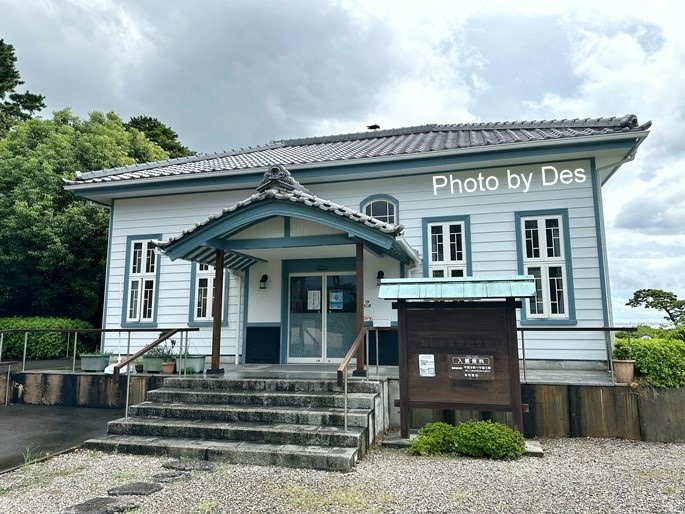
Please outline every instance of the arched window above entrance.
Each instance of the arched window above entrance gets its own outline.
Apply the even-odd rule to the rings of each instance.
[[[362,212],[367,215],[382,221],[395,225],[399,223],[398,208],[398,201],[394,198],[388,195],[373,195],[363,200],[360,207]]]

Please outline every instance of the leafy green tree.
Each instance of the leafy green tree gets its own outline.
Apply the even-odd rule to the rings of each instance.
[[[657,289],[641,289],[634,292],[633,298],[628,301],[626,305],[632,307],[644,306],[646,308],[660,310],[666,313],[665,319],[669,321],[676,327],[685,324],[685,300],[679,299],[674,293]]]
[[[141,132],[151,141],[157,144],[168,153],[170,158],[175,158],[193,155],[196,153],[183,146],[178,140],[178,134],[169,127],[155,118],[147,116],[132,117],[126,125],[129,128],[134,128]]]
[[[82,319],[100,326],[109,216],[105,210],[80,199],[63,189],[63,178],[73,178],[76,171],[90,171],[169,158],[167,153],[137,131],[128,129],[117,114],[92,112],[88,120],[81,120],[67,109],[53,113],[53,119],[31,119],[18,123],[0,142],[0,277],[0,311],[5,316],[56,316]]]
[[[28,92],[20,93],[15,92],[16,88],[24,83],[16,67],[17,60],[13,46],[0,39],[0,137],[4,136],[10,128],[23,120],[30,118],[33,114],[45,107],[44,96]]]

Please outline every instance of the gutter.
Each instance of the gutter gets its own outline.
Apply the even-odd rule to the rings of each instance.
[[[639,147],[645,140],[648,134],[647,132],[643,137],[638,138],[635,145],[628,153],[624,158],[616,163],[597,168],[597,172],[601,172],[607,169],[612,169],[602,181],[600,185],[604,185],[618,170],[623,164],[633,161],[636,155],[637,151]]]
[[[405,271],[405,275],[410,275],[414,272],[422,268],[422,262],[421,258],[417,252],[410,246],[402,236],[397,236],[396,240],[405,252],[409,255],[415,265]]]

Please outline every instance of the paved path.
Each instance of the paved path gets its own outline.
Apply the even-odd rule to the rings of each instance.
[[[106,434],[107,422],[123,416],[123,409],[104,409],[23,405],[0,406],[0,432],[2,439],[0,446],[0,473],[6,470],[23,464],[28,447],[33,458],[56,453],[81,444],[85,439]]]

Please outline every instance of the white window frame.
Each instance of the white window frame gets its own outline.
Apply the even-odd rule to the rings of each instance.
[[[453,221],[431,222],[427,223],[426,227],[428,270],[429,277],[434,278],[466,277],[468,272],[468,264],[466,230],[466,222],[458,220]],[[456,246],[452,252],[452,237],[451,227],[459,227],[458,235],[454,242]]]
[[[535,276],[536,296],[527,300],[527,319],[533,320],[540,319],[570,319],[569,282],[567,274],[565,239],[565,226],[563,216],[554,214],[531,216],[521,216],[520,220],[521,242],[522,246],[521,250],[523,269],[524,274]],[[556,222],[557,227],[549,227],[548,222]],[[536,223],[536,227],[526,225]]]
[[[212,326],[213,320],[215,273],[215,267],[210,264],[205,264],[194,262],[191,269],[191,278],[188,307],[188,326]],[[228,326],[228,311],[227,313],[229,284],[230,275],[229,270],[224,270],[224,281],[222,294],[221,317],[221,326]],[[204,279],[206,283],[207,291],[205,300],[206,317],[198,316],[198,307],[203,298],[201,294],[200,286]]]
[[[398,211],[398,203],[394,198],[383,195],[380,195],[374,196],[368,198],[362,202],[361,207],[362,212],[366,215],[393,225],[397,225],[399,220]],[[373,214],[375,204],[376,205],[383,205],[385,208],[385,214]]]
[[[130,239],[128,253],[126,314],[125,318],[126,323],[151,323],[155,322],[157,297],[159,260],[151,241],[147,239]]]
[[[197,266],[195,280],[195,298],[193,308],[193,321],[198,322],[207,322],[213,320],[214,287],[215,271],[215,267],[200,262]],[[198,313],[201,301],[204,301],[205,316],[200,316]],[[201,294],[201,282],[206,281],[206,290],[205,295]]]

